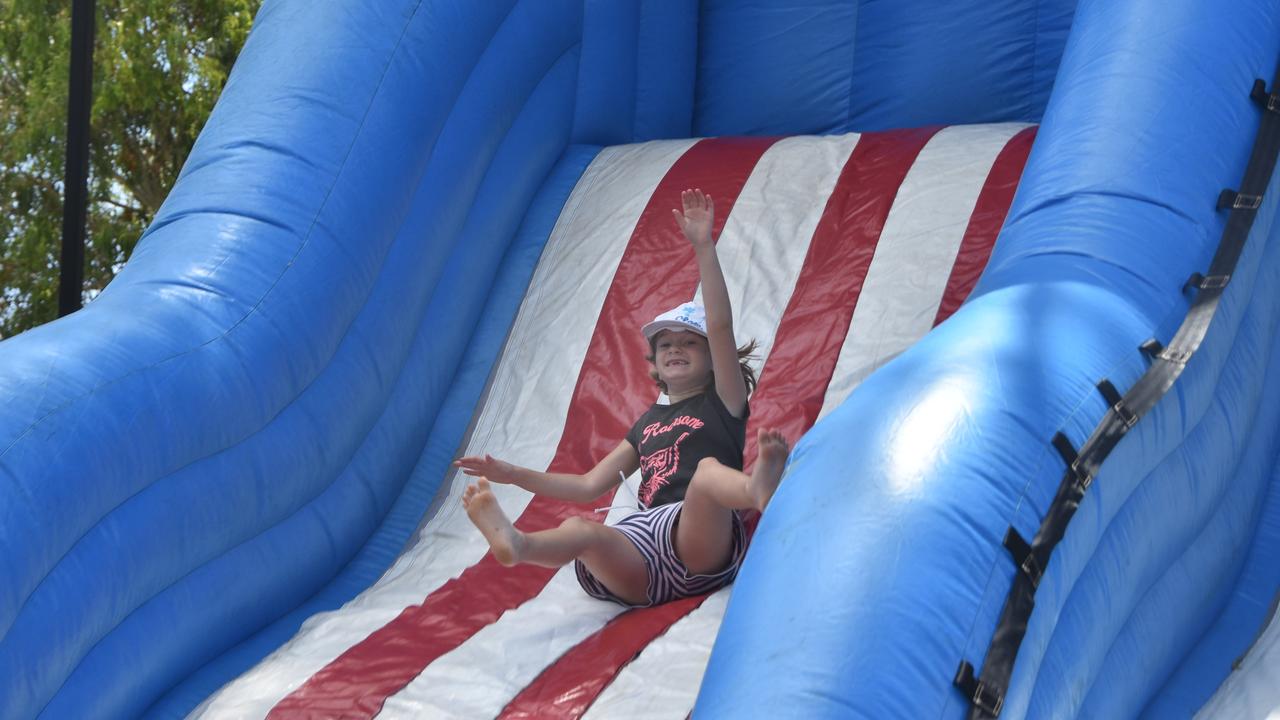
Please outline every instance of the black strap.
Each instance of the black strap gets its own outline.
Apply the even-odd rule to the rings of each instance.
[[[979,678],[969,662],[962,662],[954,682],[970,700],[970,720],[998,716],[1015,660],[1035,604],[1035,592],[1045,569],[1102,463],[1127,432],[1168,392],[1202,342],[1237,264],[1267,184],[1275,170],[1280,143],[1280,101],[1257,80],[1251,96],[1268,111],[1262,119],[1239,192],[1225,190],[1219,198],[1219,209],[1231,208],[1220,242],[1207,273],[1194,273],[1182,290],[1198,290],[1181,325],[1166,348],[1152,338],[1140,347],[1153,361],[1141,378],[1123,395],[1105,378],[1097,387],[1111,407],[1078,451],[1061,431],[1051,440],[1067,466],[1056,493],[1034,538],[1029,543],[1011,527],[1003,540],[1018,567],[989,646]]]
[[[1073,466],[1078,458],[1077,452],[1069,439],[1063,432],[1056,432],[1051,441],[1054,448],[1058,451],[1064,462],[1068,467]]]
[[[1273,113],[1280,113],[1280,100],[1275,93],[1267,93],[1265,83],[1262,79],[1255,79],[1250,95],[1251,99],[1258,103],[1263,109]]]
[[[1127,407],[1123,397],[1108,379],[1104,379],[1098,383],[1097,388],[1111,408],[1124,423],[1126,428],[1132,428],[1137,422],[1140,416]]]
[[[1163,344],[1159,342],[1156,338],[1151,338],[1140,345],[1139,350],[1152,361],[1158,359],[1165,349]]]
[[[1064,479],[1064,489],[1082,494],[1093,479],[1089,477],[1079,469],[1079,455],[1069,439],[1064,433],[1058,432],[1053,436],[1051,443],[1058,452],[1066,467],[1066,475]]]
[[[1003,543],[1010,553],[1017,568],[1027,577],[1033,588],[1037,588],[1043,574],[1043,565],[1040,561],[1039,557],[1032,545],[1026,541],[1014,527],[1010,526],[1006,533]]]

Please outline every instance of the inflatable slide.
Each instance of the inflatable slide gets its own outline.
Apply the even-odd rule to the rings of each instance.
[[[267,2],[221,98],[168,199],[119,277],[83,311],[0,344],[0,717],[810,717],[1263,717],[1278,707],[1276,595],[1280,587],[1280,236],[1271,184],[1279,135],[1280,4],[1000,0],[982,3],[496,0],[481,2]],[[757,527],[737,583],[709,596],[628,612],[582,594],[571,571],[500,567],[461,510],[455,456],[485,451],[527,466],[579,473],[592,465],[655,397],[639,325],[698,293],[696,271],[669,214],[686,186],[710,192],[740,340],[760,342],[749,429],[778,426],[794,443],[781,488]],[[499,487],[499,503],[527,530],[577,517],[612,523],[636,507],[634,477],[612,495],[581,506]]]

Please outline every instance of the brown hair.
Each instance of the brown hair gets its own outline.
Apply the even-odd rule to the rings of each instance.
[[[758,347],[757,341],[752,339],[737,349],[739,364],[747,390],[749,396],[757,385],[757,377],[755,371],[747,361],[757,359],[754,354]],[[657,333],[649,341],[650,354],[646,355],[646,360],[651,364],[650,375],[659,389],[665,394],[668,390],[666,384],[660,378],[654,365],[656,361],[656,351]],[[714,385],[714,371],[711,378],[710,385]]]

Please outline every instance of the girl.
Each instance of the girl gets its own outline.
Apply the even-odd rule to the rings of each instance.
[[[614,450],[584,475],[545,473],[513,465],[489,456],[460,458],[454,464],[479,481],[466,489],[462,500],[469,517],[486,538],[496,559],[503,564],[529,563],[556,569],[574,560],[580,585],[592,596],[639,608],[716,590],[732,581],[743,559],[747,540],[738,510],[764,510],[779,483],[789,446],[779,431],[761,430],[758,434],[759,457],[751,476],[741,471],[748,411],[747,396],[755,375],[742,359],[754,345],[739,351],[734,340],[730,300],[711,235],[714,213],[712,199],[696,189],[682,192],[683,211],[673,210],[674,218],[696,253],[706,309],[690,302],[661,315],[641,329],[650,345],[651,376],[668,396],[671,404],[651,406]],[[573,516],[552,530],[525,533],[516,529],[496,502],[489,483],[514,484],[529,491],[575,502],[588,502],[613,489],[639,467],[641,471],[640,510],[611,527]]]

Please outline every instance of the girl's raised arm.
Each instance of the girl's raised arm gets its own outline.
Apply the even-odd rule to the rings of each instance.
[[[708,340],[717,393],[731,414],[741,418],[747,403],[747,386],[740,369],[733,327],[731,302],[711,234],[714,217],[713,199],[697,188],[682,192],[682,210],[673,210],[675,221],[693,247],[700,274]]]

